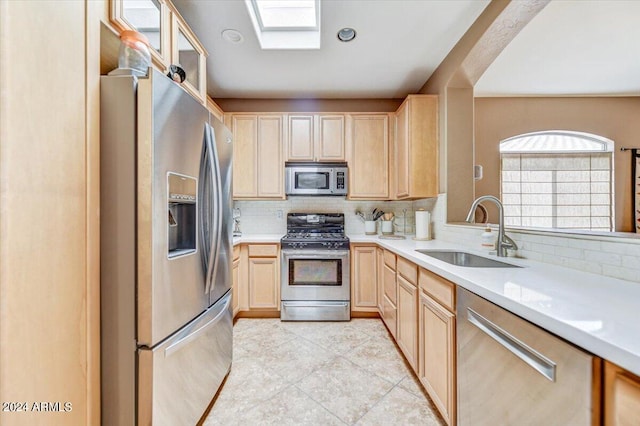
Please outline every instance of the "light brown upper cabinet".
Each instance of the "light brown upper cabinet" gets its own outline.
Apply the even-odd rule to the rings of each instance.
[[[349,114],[346,121],[349,171],[349,199],[361,199],[384,200],[389,199],[389,116],[385,114]]]
[[[282,158],[283,136],[283,116],[275,114],[230,114],[225,117],[225,122],[232,130],[234,141],[233,172],[233,199],[247,199],[270,198],[284,199],[284,163]]]
[[[194,34],[176,10],[171,7],[172,27],[171,36],[172,54],[172,63],[180,65],[184,70],[186,74],[186,80],[181,84],[185,89],[205,105],[207,101],[206,88],[206,61],[207,53]]]
[[[293,114],[288,116],[288,130],[287,161],[344,161],[345,157],[344,128],[345,119],[343,114]]]
[[[220,107],[208,96],[207,97],[206,106],[209,111],[214,117],[223,122],[224,120],[224,113]]]
[[[434,95],[409,95],[397,111],[395,116],[394,163],[391,168],[395,184],[392,190],[392,199],[410,199],[434,197],[438,194],[438,98]]]
[[[113,26],[120,32],[126,30],[135,30],[146,36],[150,43],[151,48],[150,51],[152,58],[153,64],[161,70],[165,70],[171,61],[170,42],[170,12],[165,0],[111,0],[109,4],[110,16],[110,20]]]
[[[153,66],[164,73],[171,64],[181,65],[186,74],[186,79],[180,86],[207,107],[206,82],[206,62],[207,52],[170,0],[109,0],[109,7],[110,21],[115,32],[119,33],[125,30],[135,30],[140,32],[148,38],[151,46],[150,50]]]

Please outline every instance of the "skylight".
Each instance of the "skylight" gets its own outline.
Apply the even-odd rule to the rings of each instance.
[[[253,6],[258,18],[260,25],[262,31],[269,31],[285,29],[289,30],[302,29],[317,29],[318,21],[317,17],[316,0],[252,0]]]
[[[262,49],[320,49],[320,0],[245,0],[249,14]]]

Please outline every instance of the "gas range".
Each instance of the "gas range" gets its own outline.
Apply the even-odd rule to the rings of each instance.
[[[350,261],[349,240],[344,233],[344,214],[338,213],[313,214],[309,213],[288,213],[287,218],[287,234],[281,240],[281,319],[285,321],[348,321],[350,317]]]
[[[344,249],[349,250],[349,240],[344,233],[344,214],[340,213],[325,213],[321,214],[301,213],[289,213],[287,216],[287,233],[281,240],[281,245],[283,249],[330,249],[335,250]]]

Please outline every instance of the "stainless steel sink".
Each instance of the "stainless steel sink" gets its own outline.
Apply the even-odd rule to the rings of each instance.
[[[466,267],[499,268],[518,268],[521,266],[514,265],[465,252],[450,250],[438,250],[418,249],[417,252],[430,256],[453,265]]]

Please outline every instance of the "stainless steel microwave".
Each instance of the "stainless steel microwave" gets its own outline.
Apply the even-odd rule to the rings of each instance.
[[[336,163],[315,163],[285,162],[285,191],[287,195],[308,195],[347,196],[347,184],[348,172],[347,163],[342,162]]]

